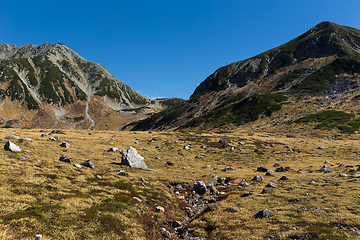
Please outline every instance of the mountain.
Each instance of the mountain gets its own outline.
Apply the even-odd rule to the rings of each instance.
[[[346,99],[355,99],[359,88],[360,72],[360,30],[349,27],[343,26],[330,22],[322,22],[298,37],[280,46],[248,59],[232,63],[218,69],[201,83],[196,89],[188,101],[141,121],[135,126],[134,130],[182,128],[198,128],[202,130],[240,125],[255,122],[260,125],[268,126],[275,118],[283,118],[276,123],[298,118],[317,111],[321,111],[336,105],[338,109],[345,107]],[[294,111],[302,101],[312,102],[312,107],[307,107],[305,111]],[[284,113],[284,105],[288,109]]]
[[[55,126],[89,128],[97,127],[101,128],[108,127],[119,128],[126,123],[147,113],[157,111],[160,107],[157,101],[153,101],[133,90],[128,86],[111,75],[107,69],[98,63],[89,62],[69,48],[60,43],[56,44],[46,43],[40,46],[30,44],[19,47],[15,45],[0,44],[0,125],[15,125],[33,127],[51,127]]]

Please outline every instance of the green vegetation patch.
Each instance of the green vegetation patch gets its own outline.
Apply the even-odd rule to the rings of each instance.
[[[282,102],[286,101],[287,97],[282,94],[278,93],[268,93],[264,94],[256,94],[237,103],[234,103],[227,106],[222,106],[222,105],[213,111],[207,114],[198,117],[193,119],[182,127],[196,127],[202,125],[202,129],[222,126],[231,123],[240,124],[246,122],[253,121],[258,119],[260,114],[264,114],[270,116],[275,111],[280,110],[282,106]],[[229,99],[229,101],[233,99]]]
[[[320,113],[311,114],[305,117],[300,118],[294,121],[296,123],[304,123],[315,122],[319,123],[313,128],[318,129],[322,129],[326,130],[337,129],[343,133],[347,133],[351,134],[358,130],[360,126],[360,118],[354,119],[355,115],[347,113],[342,111],[328,110],[329,111],[324,111]]]
[[[296,69],[291,73],[285,76],[280,80],[278,84],[275,88],[278,89],[284,87],[285,87],[286,84],[291,82],[296,79],[300,77],[302,73],[307,69],[303,68],[299,68],[301,69]]]

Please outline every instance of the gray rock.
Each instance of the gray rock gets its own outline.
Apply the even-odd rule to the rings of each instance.
[[[30,138],[23,138],[23,141],[30,142],[34,142],[34,140]]]
[[[289,178],[285,175],[283,176],[278,180],[289,180]]]
[[[265,176],[274,176],[271,172],[267,171],[269,172],[266,172]]]
[[[57,141],[57,139],[55,137],[51,137],[46,140],[50,141]]]
[[[206,165],[202,168],[210,169],[211,168],[210,165]]]
[[[228,212],[234,213],[239,212],[239,210],[235,208],[229,208],[225,210]]]
[[[323,166],[323,167],[318,170],[321,171],[326,171],[332,169],[326,165]]]
[[[197,181],[199,182],[195,182],[194,185],[193,190],[198,194],[205,194],[207,189],[207,188],[204,182],[202,181]]]
[[[249,192],[242,194],[241,197],[247,197],[252,195],[252,192]]]
[[[360,174],[354,174],[349,177],[355,178],[359,178],[360,176]]]
[[[64,141],[60,144],[60,146],[65,148],[69,148],[72,146],[70,144]]]
[[[330,161],[327,160],[323,163],[326,164],[330,164]]]
[[[19,160],[26,160],[26,158],[24,157],[20,157]]]
[[[348,177],[348,175],[344,173],[339,173],[339,177]]]
[[[79,164],[75,164],[72,166],[78,167],[76,168],[81,168],[81,165]]]
[[[276,184],[272,182],[270,182],[265,186],[267,187],[278,188],[280,187]]]
[[[7,150],[9,150],[13,152],[20,152],[22,151],[20,147],[10,141],[7,141],[5,145],[4,144],[4,149]]]
[[[321,213],[326,213],[323,209],[315,208],[314,211]]]
[[[115,152],[119,150],[117,147],[113,147],[109,149],[108,152]]]
[[[261,193],[262,194],[268,194],[272,192],[273,192],[275,191],[265,188],[264,188]]]
[[[190,167],[183,167],[184,170],[190,169]]]
[[[170,161],[168,161],[165,163],[169,166],[173,166],[175,164]]]
[[[100,175],[96,175],[96,178],[101,179],[102,179],[102,176]]]
[[[58,159],[63,162],[70,163],[72,158],[72,157],[67,156],[63,155]]]
[[[189,150],[191,146],[192,145],[185,145],[184,148],[185,150]]]
[[[259,175],[255,175],[257,176],[253,176],[255,177],[251,180],[254,181],[263,181],[264,179],[265,178]]]
[[[19,137],[16,136],[11,134],[7,134],[9,135],[6,135],[5,139],[19,140]]]
[[[219,143],[221,143],[221,147],[223,148],[227,148],[228,144],[228,143],[225,139],[221,139],[220,138]]]
[[[262,172],[268,172],[268,169],[266,167],[260,166],[262,167],[258,167],[257,170],[257,171]]]
[[[214,187],[214,183],[210,181],[206,183],[205,184],[206,188],[209,189],[213,188]]]
[[[80,165],[82,165],[93,169],[95,168],[95,164],[91,161],[93,160],[88,160],[84,162]]]
[[[201,155],[197,155],[195,158],[203,159],[203,156]]]
[[[42,135],[41,133],[41,137],[48,137],[48,135],[43,133]]]
[[[120,170],[118,175],[123,176],[130,177],[130,175],[126,172],[124,170]]]
[[[323,146],[319,146],[318,149],[325,149],[325,147]]]
[[[171,227],[176,228],[183,226],[181,225],[183,224],[179,221],[171,221],[170,224]]]
[[[32,155],[32,152],[29,150],[22,150],[25,152],[31,155]]]
[[[317,182],[312,180],[313,181],[311,181],[307,184],[312,185],[317,183]]]
[[[255,218],[262,218],[269,217],[274,215],[269,209],[265,209],[260,211],[255,215]]]
[[[249,183],[245,182],[247,181],[243,181],[239,183],[238,186],[238,187],[243,188],[247,187],[248,185],[249,187]]]
[[[131,146],[130,145],[129,149],[121,151],[122,155],[122,158],[121,165],[125,165],[130,167],[143,169],[144,170],[148,170],[148,168],[144,161],[144,157],[141,156],[136,150],[136,149]]]

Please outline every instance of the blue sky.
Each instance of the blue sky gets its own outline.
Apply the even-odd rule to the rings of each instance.
[[[99,63],[106,67],[114,76],[145,96],[152,98],[161,97],[177,97],[188,99],[198,85],[217,69],[230,63],[248,58],[280,45],[296,37],[322,21],[330,21],[343,25],[360,28],[360,1],[356,0],[345,1],[325,0],[273,0],[269,1],[217,0],[157,0],[147,1],[131,0],[103,1],[86,0],[38,1],[19,0],[17,1],[2,1],[0,11],[0,43],[16,44],[18,46],[29,44],[41,45],[46,42],[55,43],[62,43],[90,61]]]

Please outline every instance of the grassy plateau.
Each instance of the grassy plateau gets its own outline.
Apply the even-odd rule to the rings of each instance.
[[[247,132],[210,133],[179,132],[137,132],[66,130],[64,134],[49,134],[52,130],[3,128],[0,132],[0,138],[3,145],[7,142],[6,135],[13,134],[21,138],[12,141],[23,149],[30,150],[31,154],[24,151],[17,153],[0,149],[0,239],[34,239],[34,234],[42,234],[44,239],[167,239],[160,229],[164,228],[172,234],[171,239],[181,239],[169,222],[189,220],[183,228],[189,230],[191,236],[213,239],[360,239],[360,182],[352,175],[358,172],[360,146],[357,134],[332,137],[309,137],[299,134],[290,137],[283,133]],[[194,197],[193,184],[199,180],[206,182],[212,181],[219,192],[214,203],[209,204],[205,210],[193,215],[188,213],[192,209],[187,200]],[[144,157],[149,170],[139,170],[120,165],[122,153],[108,151],[112,146],[123,150],[133,146]],[[264,209],[269,209],[275,214],[267,218],[255,218],[255,214]],[[73,164],[80,164],[90,159],[94,162],[95,168],[77,168]],[[215,176],[227,178],[227,185],[216,185]],[[268,176],[256,169],[261,166],[266,167],[274,176]],[[228,148],[221,148],[218,142],[221,137],[229,143]],[[61,155],[72,157],[71,163],[59,161]],[[256,183],[251,179],[256,175],[261,175],[266,179]],[[249,182],[249,187],[236,188],[241,181]],[[71,144],[70,148],[59,147],[63,140]],[[277,184],[279,188],[265,187],[270,181]],[[319,171],[326,162],[330,172]],[[59,141],[47,141],[50,136],[59,136]],[[277,164],[285,168],[285,172],[276,172]],[[124,170],[130,177],[118,175],[118,170]],[[181,183],[184,189],[169,188]],[[262,193],[264,187],[273,191],[267,194]],[[289,180],[278,180],[286,174]],[[231,166],[235,171],[222,171]],[[35,142],[28,142],[22,138],[31,138]],[[236,208],[239,212],[231,212],[228,208]],[[191,145],[189,150],[184,150],[184,145]],[[349,177],[340,177],[339,173],[345,173]],[[203,198],[211,198],[208,191]],[[247,191],[253,194],[245,197]],[[168,165],[166,161],[171,161],[173,165]],[[40,137],[46,133],[49,137]],[[158,211],[160,206],[165,211]],[[203,167],[210,164],[210,168]]]

